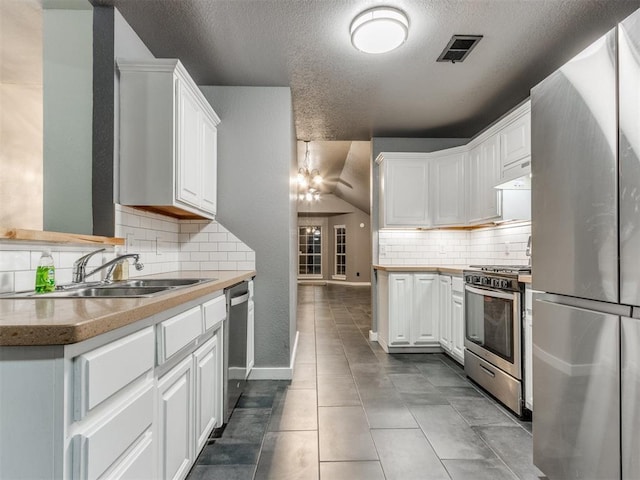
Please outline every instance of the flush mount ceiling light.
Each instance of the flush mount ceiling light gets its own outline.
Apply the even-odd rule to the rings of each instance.
[[[311,201],[320,199],[320,193],[319,188],[323,180],[317,169],[311,170],[310,164],[309,145],[309,141],[305,141],[306,150],[305,151],[305,155],[304,166],[299,168],[297,176],[299,195],[299,200],[304,200]]]
[[[402,11],[389,7],[377,7],[363,12],[356,17],[351,24],[350,29],[351,40],[354,47],[365,53],[378,54],[389,52],[397,48],[405,42],[408,36],[408,27],[409,25],[407,17]]]

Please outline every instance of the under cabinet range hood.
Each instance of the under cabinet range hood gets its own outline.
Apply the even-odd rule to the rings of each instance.
[[[531,174],[527,174],[522,176],[505,182],[497,185],[494,188],[501,190],[531,190]]]

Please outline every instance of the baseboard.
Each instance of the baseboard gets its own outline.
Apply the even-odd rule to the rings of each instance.
[[[356,286],[371,286],[371,282],[352,282],[333,280],[298,280],[298,285],[326,285],[331,284],[335,285]]]
[[[251,372],[248,378],[250,380],[292,380],[292,369],[289,367],[254,367]]]
[[[377,342],[378,340],[378,332],[374,332],[370,330],[369,333],[369,340]]]
[[[293,376],[293,370],[297,353],[299,332],[296,332],[294,344],[290,363],[290,367],[254,367],[249,375],[248,380],[291,380]]]

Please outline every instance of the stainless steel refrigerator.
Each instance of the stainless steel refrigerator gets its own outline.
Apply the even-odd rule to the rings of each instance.
[[[570,479],[640,479],[640,81],[640,9],[538,85],[532,91],[532,186],[533,288],[544,292],[533,305],[534,462],[551,480]]]

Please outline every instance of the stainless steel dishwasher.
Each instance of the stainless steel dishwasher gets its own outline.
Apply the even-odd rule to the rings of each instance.
[[[247,349],[248,339],[247,334],[248,302],[250,295],[248,289],[249,282],[244,281],[225,290],[227,302],[227,318],[224,331],[224,384],[225,388],[224,403],[224,423],[227,423],[234,408],[246,385],[246,380],[250,371],[247,367]]]

